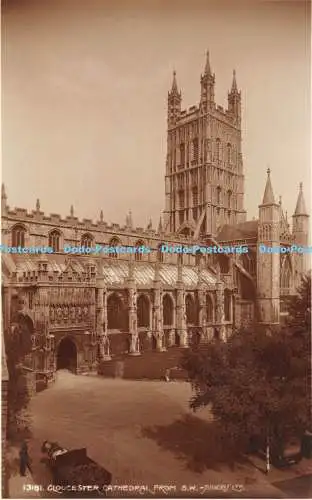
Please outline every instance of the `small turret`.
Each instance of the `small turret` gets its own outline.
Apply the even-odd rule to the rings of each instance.
[[[309,215],[306,208],[303,191],[303,185],[304,184],[300,183],[299,188],[299,192],[295,209],[294,213],[292,217],[293,223],[293,231],[294,243],[299,247],[303,247],[308,246],[309,242]],[[297,253],[294,255],[295,265],[295,287],[298,287],[300,284],[301,278],[311,267],[311,259],[310,255],[306,253]]]
[[[240,123],[241,119],[241,92],[239,91],[238,90],[236,78],[236,72],[237,71],[233,70],[233,76],[231,90],[228,94],[228,112],[235,116],[238,122]]]
[[[200,101],[202,112],[206,112],[215,106],[215,97],[214,93],[215,85],[215,75],[211,72],[210,58],[209,51],[207,51],[206,56],[206,60],[204,72],[201,76],[200,83],[201,81],[201,101]]]
[[[267,178],[264,195],[263,198],[262,205],[268,205],[275,204],[275,201],[272,187],[270,175],[270,168],[268,168],[267,171]]]
[[[292,217],[293,221],[293,232],[295,239],[296,243],[303,245],[307,245],[309,240],[309,216],[307,212],[303,192],[303,185],[304,184],[300,183],[299,188],[299,192],[296,205],[295,211]]]
[[[176,122],[180,115],[181,109],[182,96],[178,89],[177,81],[176,77],[176,73],[174,70],[173,74],[173,78],[171,90],[168,94],[168,118],[167,116],[168,123],[168,127],[173,126]]]

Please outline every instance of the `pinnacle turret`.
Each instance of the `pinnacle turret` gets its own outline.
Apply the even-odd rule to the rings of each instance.
[[[267,171],[267,180],[265,188],[265,190],[263,198],[262,205],[266,205],[275,204],[275,202],[272,185],[271,183],[270,172],[270,168],[268,168]]]
[[[172,83],[171,92],[169,93],[179,95],[178,87],[177,83],[176,72],[174,69],[173,74],[173,79]]]
[[[206,55],[206,61],[205,66],[204,75],[211,76],[212,76],[211,68],[210,63],[210,57],[209,50],[207,50]]]
[[[305,203],[303,192],[303,183],[301,182],[299,186],[299,192],[296,206],[294,214],[294,216],[304,215],[308,215],[307,212],[306,208]]]
[[[238,93],[238,90],[236,78],[236,72],[234,68],[233,73],[233,77],[232,82],[231,93]]]

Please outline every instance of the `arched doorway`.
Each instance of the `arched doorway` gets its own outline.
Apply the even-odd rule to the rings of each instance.
[[[77,368],[77,349],[75,344],[73,340],[68,337],[64,337],[60,342],[57,351],[57,370],[63,369],[67,369],[76,374]]]
[[[185,302],[186,315],[187,325],[191,325],[194,326],[198,324],[198,312],[197,301],[191,294],[187,294]]]
[[[174,306],[173,301],[170,295],[169,294],[165,294],[163,298],[163,322],[164,326],[172,326],[174,321],[173,312],[174,314]]]
[[[140,328],[144,327],[148,328],[150,325],[150,304],[149,300],[147,296],[143,294],[140,294],[137,300],[137,313],[138,327]]]

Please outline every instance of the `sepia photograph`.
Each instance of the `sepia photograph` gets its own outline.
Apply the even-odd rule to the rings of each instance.
[[[301,0],[2,0],[1,5],[1,309],[1,392],[2,498],[141,498],[312,498],[311,312],[311,1]]]

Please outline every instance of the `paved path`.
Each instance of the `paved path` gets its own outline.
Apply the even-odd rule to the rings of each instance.
[[[34,481],[39,485],[46,486],[52,481],[46,467],[41,461],[40,446],[45,439],[54,440],[68,448],[87,447],[89,456],[112,472],[115,484],[129,485],[140,484],[154,489],[154,485],[172,485],[172,494],[175,487],[178,496],[184,486],[197,486],[197,495],[210,496],[220,496],[220,492],[215,488],[227,488],[226,496],[240,496],[236,489],[242,489],[242,496],[248,496],[248,492],[257,491],[261,496],[277,498],[283,496],[280,491],[271,486],[263,475],[247,461],[238,464],[230,461],[225,465],[226,455],[218,450],[218,442],[215,438],[208,409],[194,414],[188,410],[188,401],[191,395],[189,383],[140,382],[104,379],[95,377],[75,376],[65,372],[58,372],[56,384],[36,395],[31,404],[33,438],[29,446],[34,472]]]

